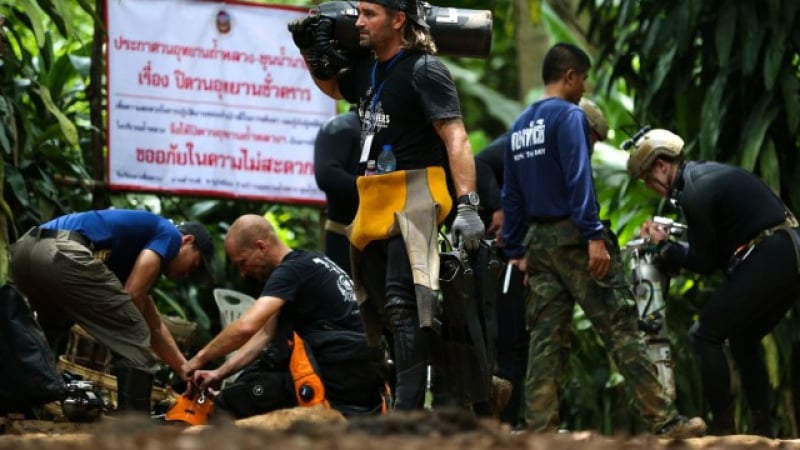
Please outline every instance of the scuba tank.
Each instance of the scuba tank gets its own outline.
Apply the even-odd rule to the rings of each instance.
[[[669,277],[659,269],[655,263],[655,258],[658,252],[657,246],[644,239],[640,238],[629,241],[622,250],[629,257],[630,273],[630,281],[638,314],[638,327],[644,333],[648,359],[653,363],[657,371],[657,375],[663,386],[667,395],[674,400],[676,395],[673,365],[666,324],[665,310],[666,306],[665,301],[669,286]],[[653,221],[666,229],[669,236],[676,236],[682,234],[686,226],[662,217],[655,217]]]

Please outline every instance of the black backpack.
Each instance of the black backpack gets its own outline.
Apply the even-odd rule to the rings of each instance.
[[[62,399],[65,391],[65,384],[55,364],[55,357],[40,326],[36,321],[23,296],[13,285],[5,284],[0,289],[0,409],[7,411],[22,411],[49,402]]]

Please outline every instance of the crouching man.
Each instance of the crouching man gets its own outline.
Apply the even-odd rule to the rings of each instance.
[[[271,225],[259,215],[243,215],[232,224],[224,244],[227,255],[243,276],[248,276],[265,282],[262,292],[252,307],[226,328],[185,364],[185,370],[195,386],[202,388],[216,385],[231,374],[243,369],[233,384],[222,389],[215,402],[216,406],[238,418],[289,407],[325,404],[347,415],[367,414],[381,411],[382,403],[380,375],[383,349],[368,347],[351,280],[345,272],[324,255],[290,248],[279,239]],[[215,370],[200,370],[207,362],[234,352],[222,365]]]

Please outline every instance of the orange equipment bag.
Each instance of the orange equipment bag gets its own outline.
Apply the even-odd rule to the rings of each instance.
[[[214,407],[212,398],[207,393],[205,389],[190,397],[185,393],[179,396],[174,406],[168,410],[165,416],[165,420],[170,421],[181,421],[191,425],[203,425],[208,423],[209,418],[213,415]]]

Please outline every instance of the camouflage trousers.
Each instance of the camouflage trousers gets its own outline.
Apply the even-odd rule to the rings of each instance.
[[[637,312],[625,274],[616,238],[608,229],[604,234],[606,246],[611,256],[611,267],[603,281],[592,278],[588,270],[588,245],[570,219],[553,223],[536,223],[531,225],[525,239],[527,272],[530,278],[526,301],[526,323],[530,336],[528,364],[525,383],[525,421],[531,431],[555,431],[559,425],[559,391],[569,359],[571,326],[574,306],[576,302],[583,310],[602,340],[624,378],[635,406],[641,416],[653,429],[676,416],[672,403],[657,377],[655,366],[647,358],[644,337],[637,327]]]

